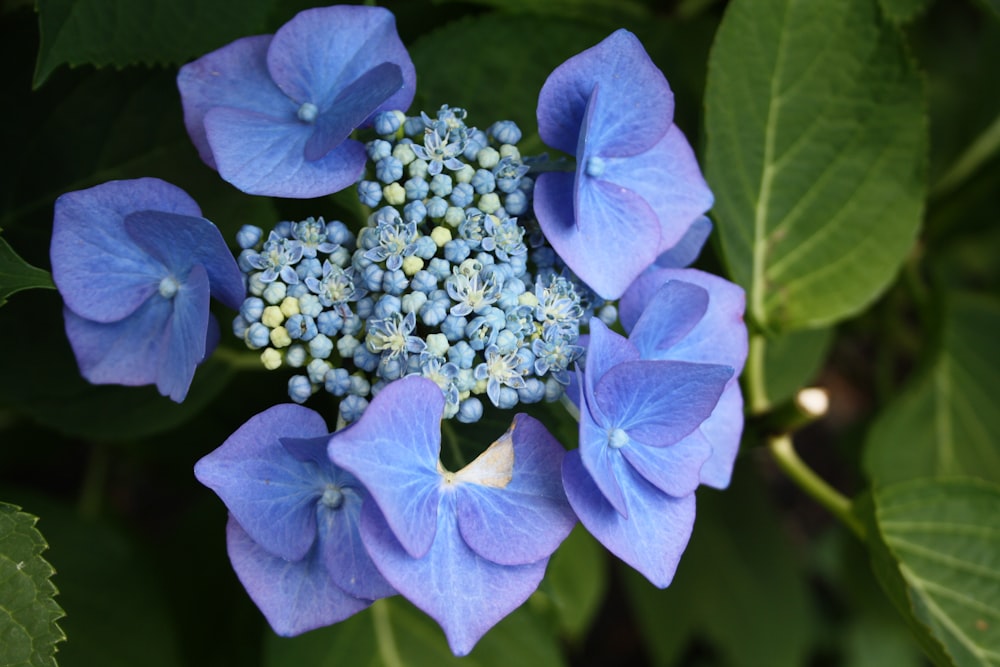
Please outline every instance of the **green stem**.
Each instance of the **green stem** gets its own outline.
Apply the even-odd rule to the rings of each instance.
[[[800,459],[796,452],[790,434],[771,437],[768,441],[768,446],[778,465],[789,478],[798,485],[801,489],[829,511],[854,533],[859,539],[864,539],[866,533],[861,523],[852,511],[852,501],[840,493],[819,476]]]
[[[987,162],[1000,151],[1000,115],[995,119],[956,160],[948,171],[931,189],[930,196],[935,199],[939,199],[954,190],[967,181]]]
[[[389,617],[388,600],[383,598],[374,602],[371,607],[375,635],[379,656],[385,667],[403,667],[403,662],[397,648]]]
[[[752,415],[759,415],[768,411],[771,407],[770,400],[767,395],[765,379],[765,362],[766,340],[762,333],[751,333],[749,340],[749,348],[744,377],[746,384],[748,406]]]
[[[225,363],[229,365],[232,369],[237,371],[246,370],[266,370],[261,361],[259,353],[250,351],[236,350],[228,347],[220,346],[213,353],[213,358]]]

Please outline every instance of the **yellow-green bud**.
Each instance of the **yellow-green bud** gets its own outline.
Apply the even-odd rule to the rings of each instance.
[[[497,150],[491,147],[486,147],[477,152],[476,159],[480,166],[485,169],[492,169],[499,162],[500,154]]]
[[[383,196],[387,204],[395,206],[402,205],[406,199],[406,195],[404,187],[397,182],[393,182],[383,188]]]
[[[278,306],[268,306],[262,311],[261,321],[264,325],[272,329],[281,325],[284,321],[285,317],[280,307]]]
[[[520,160],[520,154],[519,150],[515,145],[509,144],[504,144],[500,147],[499,152],[501,157],[511,157],[515,159]]]
[[[404,257],[402,264],[402,270],[406,276],[411,277],[414,275],[424,267],[424,263],[423,259],[414,255]]]
[[[447,227],[439,226],[431,230],[430,237],[435,242],[436,246],[440,248],[453,238],[451,231]]]
[[[493,192],[482,194],[477,204],[478,208],[485,213],[491,214],[498,210],[501,206],[499,198],[497,194]]]
[[[280,326],[271,330],[269,337],[273,345],[278,348],[286,347],[291,344],[292,340],[286,328],[282,326]]]
[[[263,364],[267,370],[274,370],[280,367],[282,363],[282,355],[278,350],[268,347],[261,353],[260,357]]]
[[[280,312],[287,318],[300,313],[298,299],[294,297],[285,297],[280,305]]]

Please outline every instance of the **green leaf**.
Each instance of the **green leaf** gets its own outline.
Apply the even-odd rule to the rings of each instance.
[[[585,635],[603,599],[607,586],[607,579],[605,551],[582,526],[578,525],[551,558],[540,591],[548,596],[555,609],[561,629],[574,641],[581,640]]]
[[[562,19],[486,14],[451,22],[417,40],[409,50],[420,78],[416,98],[410,112],[426,111],[432,113],[443,104],[464,107],[469,113],[469,123],[484,128],[498,120],[512,120],[518,124],[527,139],[537,134],[536,110],[538,93],[550,72],[570,56],[597,43],[606,36],[606,29]],[[482,44],[484,48],[462,49],[460,57],[455,53],[458,44]],[[537,141],[535,145],[520,145],[524,154],[543,149]]]
[[[922,81],[896,29],[883,21],[874,0],[734,0],[727,8],[711,54],[706,88],[707,176],[717,197],[714,212],[731,277],[748,290],[748,312],[754,324],[766,330],[787,330],[827,325],[861,311],[889,284],[912,245],[922,216],[928,144]]]
[[[59,592],[50,580],[55,570],[40,554],[49,547],[36,527],[37,517],[20,511],[18,506],[0,502],[0,665],[7,667],[55,667],[56,643],[66,640],[65,635],[57,623],[65,614],[53,597]]]
[[[771,667],[796,667],[808,663],[807,657],[816,633],[816,614],[808,596],[805,574],[795,558],[794,549],[776,521],[776,513],[766,500],[766,491],[751,469],[741,463],[733,477],[734,485],[723,493],[705,488],[698,491],[698,516],[691,541],[670,587],[660,592],[631,570],[626,579],[638,622],[657,665],[675,665],[689,641],[699,633],[726,659],[720,663],[735,667],[767,665]]]
[[[908,481],[877,490],[874,497],[876,517],[882,537],[898,564],[899,572],[906,585],[912,613],[941,643],[956,666],[1000,666],[1000,528],[997,523],[1000,512],[1000,486],[973,479]]]
[[[532,14],[540,16],[566,18],[605,24],[614,23],[626,17],[634,20],[650,18],[650,10],[637,0],[551,0],[541,3],[536,0],[432,0],[433,4],[457,4],[461,3],[490,6],[505,12],[516,14]]]
[[[558,667],[564,664],[555,638],[527,605],[518,609],[487,633],[468,656],[457,658],[451,653],[442,631],[435,622],[402,598],[376,600],[373,607],[338,624],[293,638],[280,638],[269,632],[264,649],[264,667],[298,667],[303,664],[318,667],[342,667],[346,655],[350,656],[352,667],[508,667],[512,665],[529,665],[541,667]]]
[[[996,398],[1000,393],[1000,355],[996,354],[996,334],[1000,329],[1000,298],[957,294],[946,306],[940,352],[929,371],[923,374],[894,402],[883,412],[870,431],[865,450],[865,467],[870,478],[878,486],[920,477],[957,475],[978,477],[1000,483],[1000,412],[996,407]]]
[[[104,667],[179,667],[183,664],[176,651],[177,641],[157,575],[148,558],[129,537],[104,521],[87,519],[69,508],[41,497],[31,499],[32,506],[40,508],[51,549],[49,559],[58,573],[60,603],[67,613],[62,625],[68,639],[59,649],[59,665],[65,667],[100,665]]]
[[[902,24],[913,20],[916,16],[927,8],[928,0],[879,0],[880,5],[887,18],[894,22]]]
[[[54,289],[54,285],[48,272],[30,265],[19,256],[1,236],[0,239],[0,307],[7,303],[7,297],[21,290],[33,288],[43,288]]]
[[[821,369],[833,339],[833,329],[822,329],[797,331],[767,340],[764,354],[766,393],[768,401],[772,404],[779,404],[791,398],[799,390],[814,380]]]
[[[134,64],[163,65],[179,64],[247,35],[264,32],[274,0],[147,0],[143,2],[131,2],[127,0],[37,0],[41,39],[33,86],[38,89],[58,66],[65,64],[121,67]]]

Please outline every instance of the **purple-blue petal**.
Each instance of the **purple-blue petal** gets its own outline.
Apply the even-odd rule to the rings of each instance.
[[[211,294],[231,308],[238,309],[245,296],[245,290],[239,268],[217,227],[204,218],[159,211],[145,210],[131,213],[125,217],[125,230],[134,243],[165,266],[177,277],[183,279],[192,265],[201,265],[207,273]]]
[[[593,387],[608,370],[624,362],[637,360],[641,357],[639,352],[633,344],[627,339],[612,330],[598,318],[594,317],[590,321],[589,326],[590,332],[586,360],[586,385],[592,391]]]
[[[96,322],[114,322],[131,314],[157,290],[160,281],[167,273],[165,267],[134,243],[125,231],[124,220],[127,215],[137,210],[154,210],[183,215],[201,216],[199,206],[181,189],[154,177],[130,180],[112,181],[90,188],[65,194],[56,199],[50,253],[53,278],[67,306],[77,315]]]
[[[680,497],[693,493],[701,481],[701,470],[712,453],[712,446],[698,428],[693,432],[667,447],[653,447],[644,445],[636,441],[631,441],[620,450],[622,455],[635,471],[664,493],[676,497]]]
[[[672,247],[661,253],[651,268],[682,268],[694,263],[701,251],[713,228],[712,222],[708,217],[703,215],[694,221],[679,241]]]
[[[444,395],[434,382],[418,376],[410,376],[391,382],[374,397],[361,418],[350,427],[334,434],[330,440],[328,454],[334,463],[354,474],[366,487],[407,552],[416,558],[424,556],[434,543],[442,476],[438,471],[440,448],[440,422],[444,409]]]
[[[403,83],[402,73],[398,65],[391,63],[381,63],[364,73],[357,79],[341,90],[329,109],[320,114],[316,119],[313,133],[305,144],[305,158],[310,161],[318,160],[340,144],[394,93],[402,87]]]
[[[565,173],[550,172],[540,174],[535,186],[534,201],[536,215],[543,232],[555,251],[582,280],[603,298],[616,299],[657,257],[660,244],[660,222],[652,208],[638,195],[625,188],[581,174],[574,176]]]
[[[363,543],[360,533],[360,515],[363,504],[373,502],[360,482],[344,471],[339,471],[338,487],[343,495],[343,504],[335,509],[320,505],[317,510],[318,531],[318,549],[328,572],[336,585],[354,597],[371,600],[390,596],[397,593],[376,568]]]
[[[116,384],[130,386],[138,386],[156,383],[160,367],[160,358],[165,345],[164,333],[170,319],[172,308],[171,303],[157,294],[144,303],[131,315],[117,322],[101,323],[84,319],[65,307],[64,312],[66,334],[78,363],[82,377],[95,384]]]
[[[311,410],[294,404],[283,404],[274,406],[248,420],[218,448],[198,461],[194,469],[196,478],[217,493],[250,537],[270,553],[286,560],[301,560],[314,542],[317,534],[316,505],[326,481],[319,467],[314,462],[298,460],[281,443],[281,438],[314,438],[328,433],[323,417]]]
[[[454,655],[463,656],[470,652],[480,638],[498,622],[523,603],[537,588],[544,574],[548,558],[526,565],[500,565],[485,559],[469,548],[459,532],[454,508],[455,494],[444,494],[438,515],[437,536],[428,552],[421,558],[413,558],[396,538],[394,532],[379,514],[366,506],[362,511],[362,537],[378,568],[401,594],[437,621],[444,631]]]
[[[607,426],[623,429],[630,438],[652,447],[661,447],[673,444],[696,429],[713,411],[725,386],[733,374],[733,369],[726,366],[683,362],[642,360],[622,363],[610,369],[594,386],[594,399],[610,422]]]
[[[699,432],[703,434],[712,447],[711,455],[702,468],[700,474],[702,483],[722,490],[729,485],[735,460],[738,453],[744,423],[743,402],[740,383],[732,381],[725,389],[713,413],[699,428]]]
[[[281,122],[295,120],[298,106],[284,94],[272,80],[267,67],[267,52],[273,35],[260,35],[239,39],[180,68],[177,79],[183,107],[185,126],[203,161],[213,168],[217,168],[203,123],[207,112],[214,107],[227,107],[257,112]]]
[[[313,127],[296,119],[281,122],[263,114],[226,107],[214,107],[205,116],[204,121],[207,134],[220,176],[242,191],[251,194],[292,198],[311,198],[327,195],[352,185],[361,175],[366,157],[363,144],[353,140],[347,140],[318,160],[308,161],[305,157],[305,145],[312,134]]]
[[[616,512],[626,518],[630,513],[620,481],[627,464],[623,459],[620,450],[612,448],[609,444],[609,428],[595,421],[588,409],[581,408],[581,418],[580,422],[578,454],[593,482],[606,501]]]
[[[337,586],[315,549],[302,559],[289,561],[273,555],[254,542],[231,515],[227,524],[227,549],[233,567],[240,581],[276,633],[282,636],[292,636],[339,622],[369,606],[370,602],[350,595]]]
[[[165,333],[163,347],[159,361],[156,384],[159,392],[177,402],[183,401],[191,384],[195,368],[206,357],[206,346],[209,323],[209,278],[202,265],[195,265],[188,274],[187,278],[173,297],[173,308]]]
[[[677,498],[664,494],[634,472],[628,471],[628,481],[624,484],[630,511],[629,518],[622,517],[603,497],[593,483],[576,452],[569,452],[564,459],[563,480],[568,499],[584,526],[610,551],[642,574],[657,587],[664,588],[670,584],[691,534],[695,517],[695,498],[693,494]]]
[[[302,11],[278,30],[268,51],[268,67],[273,80],[284,93],[298,103],[312,102],[322,113],[329,109],[341,90],[381,63],[388,62],[400,66],[404,84],[374,110],[369,117],[382,110],[407,109],[412,101],[415,88],[415,68],[397,33],[393,13],[381,7],[353,6],[333,6]]]
[[[657,353],[668,349],[683,339],[703,319],[709,304],[709,293],[703,287],[686,282],[673,280],[662,284],[650,300],[638,322],[631,331],[628,340],[637,347],[644,359],[658,359]]]
[[[634,155],[647,149],[662,137],[671,123],[673,116],[673,95],[664,76],[650,59],[637,38],[627,30],[618,30],[597,45],[574,56],[555,69],[549,76],[540,92],[537,113],[540,135],[545,143],[566,153],[574,154],[588,99],[595,85],[600,84],[602,102],[590,132],[589,144],[594,155],[609,156]]]
[[[660,236],[656,254],[660,255],[681,241],[694,222],[712,206],[714,197],[703,177],[693,151],[683,134],[676,126],[672,125],[657,143],[645,152],[626,157],[605,159],[602,180],[633,192],[649,205],[659,220]]]
[[[655,298],[661,285],[669,281],[681,281],[700,287],[708,292],[709,300],[705,314],[687,335],[667,348],[661,347],[643,350],[643,358],[663,359],[724,364],[733,367],[737,376],[742,369],[747,355],[748,343],[746,326],[743,320],[745,305],[745,292],[741,287],[720,277],[694,269],[661,269],[645,275],[623,297],[621,307],[630,316],[636,312],[651,311],[638,318],[631,333],[643,327],[642,320],[648,317],[651,327],[656,328],[659,317],[655,310],[647,307],[652,300],[645,301],[647,295]]]
[[[565,450],[538,420],[524,414],[518,414],[508,432],[456,476],[460,478],[477,467],[486,468],[485,473],[491,475],[496,462],[490,459],[497,449],[508,448],[501,454],[513,456],[513,474],[506,486],[501,487],[470,483],[456,483],[454,491],[457,497],[458,524],[464,541],[479,555],[495,563],[506,565],[522,565],[548,558],[569,533],[577,520],[566,500],[561,483],[561,464]]]

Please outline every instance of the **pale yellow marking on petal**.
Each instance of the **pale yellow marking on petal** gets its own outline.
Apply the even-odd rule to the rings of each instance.
[[[495,488],[505,488],[510,482],[513,476],[515,457],[512,436],[516,421],[508,430],[473,461],[457,473],[446,473],[446,482],[453,480],[472,483]]]

